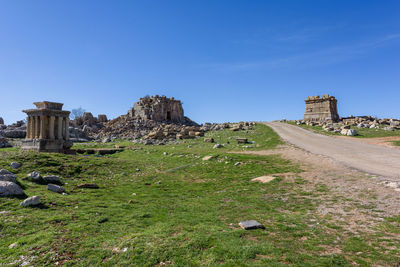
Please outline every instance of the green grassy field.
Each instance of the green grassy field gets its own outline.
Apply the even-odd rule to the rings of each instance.
[[[381,129],[359,128],[352,126],[351,129],[355,129],[359,135],[355,136],[351,136],[351,137],[358,138],[370,138],[383,137],[396,136],[400,136],[400,130],[390,131],[388,131]],[[289,121],[287,123],[301,127],[305,129],[312,130],[318,133],[328,135],[334,135],[341,136],[341,134],[340,133],[328,132],[323,130],[321,126],[311,126],[303,124],[299,125],[296,125],[296,123]]]
[[[103,144],[79,144],[75,147],[110,147],[118,144],[128,146],[125,151],[102,157],[91,155],[71,155],[25,152],[15,148],[0,150],[0,167],[10,170],[9,165],[13,160],[24,164],[15,173],[28,196],[41,195],[43,204],[42,208],[23,208],[18,205],[22,200],[15,198],[0,198],[0,266],[18,266],[25,261],[34,266],[196,266],[351,266],[357,264],[364,266],[381,265],[391,266],[398,262],[400,244],[392,237],[400,234],[400,217],[386,218],[374,232],[351,233],[316,212],[321,196],[330,192],[324,185],[317,186],[310,191],[305,191],[301,185],[308,183],[295,174],[301,172],[301,167],[275,155],[261,156],[230,154],[229,151],[271,149],[280,144],[279,137],[268,127],[259,124],[251,131],[233,132],[228,130],[207,134],[221,143],[231,142],[225,148],[212,149],[213,144],[205,143],[201,139],[187,140],[175,145],[155,146],[134,145],[125,141]],[[56,174],[61,176],[68,195],[63,195],[47,191],[45,186],[24,180],[25,175],[36,169],[43,174]],[[294,172],[294,179],[277,178],[269,184],[252,183],[250,179],[263,175]],[[238,221],[254,219],[265,225],[266,229],[247,231],[238,227]],[[247,146],[234,144],[235,137],[247,137],[256,143]],[[97,183],[101,189],[80,189],[75,186],[82,183]],[[213,160],[201,161],[205,155],[214,155]],[[387,246],[394,247],[389,252]],[[334,247],[340,250],[328,250]]]

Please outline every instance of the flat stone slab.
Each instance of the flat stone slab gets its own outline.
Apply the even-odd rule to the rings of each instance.
[[[58,193],[62,193],[66,191],[65,190],[63,187],[53,184],[48,184],[47,187],[48,190]]]
[[[207,161],[213,158],[213,156],[206,156],[202,158],[203,161]]]
[[[239,223],[239,226],[244,229],[246,230],[259,229],[265,229],[265,227],[261,224],[255,220],[246,220],[248,221],[243,221]]]
[[[274,180],[275,178],[276,180],[276,177],[270,176],[261,176],[256,178],[255,178],[250,181],[255,182],[268,183]]]

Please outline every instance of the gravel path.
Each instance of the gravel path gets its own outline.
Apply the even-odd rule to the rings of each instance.
[[[363,143],[351,140],[327,136],[315,133],[290,124],[277,122],[265,123],[279,134],[282,139],[296,146],[312,153],[329,157],[342,164],[365,172],[382,176],[389,178],[393,181],[400,182],[400,151],[399,149]]]

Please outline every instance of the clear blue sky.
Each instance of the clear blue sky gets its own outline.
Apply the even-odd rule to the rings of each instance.
[[[358,1],[322,0],[308,1],[216,0],[104,1],[0,0],[0,115],[8,124],[25,117],[21,110],[33,107],[32,102],[43,100],[64,102],[67,111],[80,106],[96,115],[102,112],[112,118],[125,113],[139,97],[156,94],[172,96],[183,101],[186,115],[198,122],[214,121],[269,120],[284,118],[295,119],[303,117],[305,99],[308,95],[331,94],[338,98],[340,115],[375,115],[381,117],[400,117],[400,1]]]

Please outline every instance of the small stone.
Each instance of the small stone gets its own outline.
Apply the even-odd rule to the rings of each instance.
[[[22,165],[22,164],[17,162],[13,162],[10,164],[11,168],[16,169],[20,168]]]
[[[7,247],[10,249],[14,249],[13,248],[17,247],[18,243],[16,242],[11,244]]]
[[[163,155],[166,156],[168,155],[168,152],[164,152]]]
[[[203,161],[207,161],[213,158],[213,156],[206,156],[202,158]]]
[[[236,138],[237,143],[240,144],[244,144],[248,143],[248,139],[246,138]]]
[[[256,178],[255,178],[250,181],[256,182],[267,183],[268,183],[274,180],[276,178],[272,176],[261,176]]]
[[[85,184],[80,184],[75,187],[80,188],[85,188],[94,189],[98,189],[99,187],[97,184],[93,183],[83,183]]]
[[[241,162],[237,162],[233,165],[236,166],[241,165]]]
[[[214,139],[212,138],[204,138],[204,142],[210,143],[214,143]]]
[[[58,193],[64,193],[65,191],[66,190],[62,187],[54,184],[48,184],[47,187],[48,190]]]
[[[259,229],[265,229],[265,227],[261,224],[255,220],[249,220],[247,221],[243,221],[239,223],[239,226],[244,229],[246,230]]]
[[[141,170],[138,168],[136,168],[136,172],[139,172]]]
[[[35,206],[40,204],[41,203],[40,196],[34,196],[30,197],[26,199],[22,202],[21,201],[20,205],[26,207],[31,206]]]
[[[213,147],[213,149],[216,149],[224,147],[222,145],[218,143],[219,144],[215,144]]]

